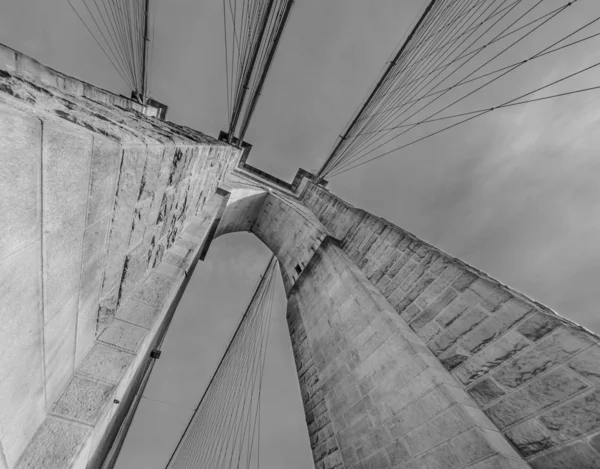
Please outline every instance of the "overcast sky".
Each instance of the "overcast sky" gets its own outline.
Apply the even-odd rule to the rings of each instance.
[[[331,180],[330,189],[348,201],[382,216],[593,330],[600,333],[597,293],[600,276],[600,158],[600,93],[595,92],[495,112],[431,139]],[[249,162],[290,181],[298,168],[319,168],[343,127],[416,14],[424,0],[297,0],[277,57],[246,139],[254,145]],[[206,261],[199,265],[179,308],[146,395],[184,408],[143,400],[118,468],[162,469],[205,385],[268,257],[267,249],[249,234],[229,234],[215,241]],[[154,0],[156,15],[151,94],[169,106],[169,119],[214,135],[226,126],[226,115],[221,0]],[[4,0],[0,7],[0,41],[62,71],[111,90],[129,95],[127,88],[70,9],[66,0]],[[284,317],[285,303],[281,286],[278,291],[265,390],[270,405],[264,407],[263,469],[304,469],[312,465]],[[511,95],[527,91],[600,59],[599,43],[592,41],[585,46],[539,62],[495,92]],[[600,15],[598,0],[579,0],[571,9],[571,20],[561,25]],[[598,71],[557,91],[600,84]],[[560,25],[540,31],[540,42],[551,41]],[[548,0],[547,10],[567,2]]]

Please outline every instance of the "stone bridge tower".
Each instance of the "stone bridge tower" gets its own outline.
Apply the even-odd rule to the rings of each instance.
[[[114,455],[113,443],[135,408],[135,395],[151,364],[151,352],[160,342],[197,262],[204,257],[213,238],[231,231],[250,231],[265,243],[279,260],[288,301],[287,316],[315,464],[317,469],[575,469],[600,469],[600,349],[598,337],[385,220],[345,203],[302,169],[290,185],[248,165],[246,152],[193,130],[154,118],[155,111],[52,70],[4,46],[0,50],[0,260],[0,469],[34,469],[102,468]]]

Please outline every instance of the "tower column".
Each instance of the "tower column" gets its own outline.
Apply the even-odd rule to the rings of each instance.
[[[306,267],[289,293],[287,316],[316,469],[349,468],[422,468],[524,469],[529,467],[427,347],[353,262],[336,244],[332,238],[327,238]]]

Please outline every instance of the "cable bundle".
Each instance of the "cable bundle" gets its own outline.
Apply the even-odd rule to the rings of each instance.
[[[227,103],[230,139],[236,136],[242,141],[246,132],[276,51],[294,0],[240,0],[240,6],[237,0],[223,0],[225,44]]]
[[[405,41],[392,58],[363,104],[347,126],[327,160],[318,173],[319,177],[335,176],[402,149],[497,109],[599,89],[598,80],[580,88],[556,90],[556,86],[599,66],[600,62],[569,70],[558,79],[542,81],[542,85],[533,89],[515,91],[520,81],[526,82],[544,57],[552,56],[551,61],[564,58],[556,53],[577,54],[582,52],[575,47],[600,35],[600,15],[575,14],[577,8],[596,6],[596,12],[600,13],[598,2],[581,0],[432,0]],[[517,79],[507,87],[506,76]],[[539,91],[553,91],[540,97]],[[525,76],[515,76],[515,72],[524,72]]]
[[[276,260],[272,257],[251,301],[193,415],[167,465],[167,469],[196,469],[200,468],[221,469],[260,467],[260,400],[266,352],[272,309]]]
[[[148,94],[149,82],[148,76],[149,64],[152,50],[148,50],[147,43],[152,41],[149,35],[153,35],[153,27],[151,33],[149,28],[150,0],[67,0],[71,7],[107,57],[114,68],[130,88],[143,100]]]

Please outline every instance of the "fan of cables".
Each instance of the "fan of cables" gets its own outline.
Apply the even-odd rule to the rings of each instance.
[[[150,0],[67,0],[72,9],[111,63],[113,67],[133,93],[142,103],[149,93],[149,75],[153,29],[149,28],[150,18]]]
[[[276,52],[294,0],[238,0],[223,0],[223,11],[224,19],[227,102],[230,140],[237,135],[239,142],[243,140]]]
[[[222,469],[260,467],[260,415],[261,393],[269,329],[271,320],[274,289],[274,275],[277,262],[273,256],[269,263],[239,324],[218,366],[167,465],[167,469],[191,469],[201,468]]]
[[[496,110],[599,89],[597,61],[574,67],[572,57],[590,58],[598,48],[597,43],[586,49],[584,44],[600,36],[600,3],[587,0],[431,0],[410,32],[394,54],[358,111],[352,118],[319,172],[319,177],[335,176],[410,146]]]

